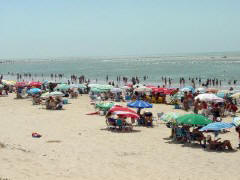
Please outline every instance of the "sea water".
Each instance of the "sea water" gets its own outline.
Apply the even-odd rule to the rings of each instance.
[[[228,84],[229,80],[240,80],[240,53],[214,54],[209,54],[172,55],[150,56],[141,56],[101,57],[92,57],[70,58],[27,59],[22,59],[14,60],[13,63],[0,63],[0,73],[5,75],[5,77],[10,78],[10,76],[6,76],[8,72],[23,73],[31,73],[36,75],[36,77],[48,79],[51,73],[56,74],[63,73],[65,78],[68,79],[73,74],[78,76],[82,75],[94,81],[105,81],[108,74],[109,80],[116,80],[117,76],[133,77],[138,76],[142,81],[144,76],[148,76],[147,82],[155,84],[162,82],[162,77],[165,77],[173,79],[172,84],[179,84],[179,78],[182,77],[189,80],[189,77],[199,77],[203,80],[209,78],[217,78],[223,81],[223,84]],[[0,60],[4,62],[6,60]]]

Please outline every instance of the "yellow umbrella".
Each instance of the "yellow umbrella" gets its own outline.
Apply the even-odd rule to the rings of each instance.
[[[230,97],[237,99],[239,99],[240,97],[240,92],[234,94]]]

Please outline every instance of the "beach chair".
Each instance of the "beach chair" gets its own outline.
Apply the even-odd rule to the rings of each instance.
[[[158,113],[157,112],[158,120],[161,120],[161,117],[165,114],[162,112]]]
[[[106,124],[108,129],[116,129],[116,119],[111,118],[107,118],[106,120]]]

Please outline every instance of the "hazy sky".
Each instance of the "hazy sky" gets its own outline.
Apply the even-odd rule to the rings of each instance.
[[[34,57],[93,56],[144,55],[152,55],[164,53],[174,53],[216,51],[231,51],[240,50],[240,0],[0,0],[0,58],[17,57],[15,58]]]

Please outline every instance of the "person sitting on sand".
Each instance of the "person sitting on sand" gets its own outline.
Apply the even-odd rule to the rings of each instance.
[[[33,100],[33,105],[37,105],[41,103],[41,100],[39,95],[34,95],[32,96]]]
[[[233,150],[233,149],[229,140],[224,140],[223,142],[219,141],[221,138],[219,138],[216,140],[212,140],[210,135],[208,135],[206,139],[209,145],[209,149],[214,150],[225,150],[227,148],[229,150]]]
[[[56,107],[56,103],[53,97],[51,95],[46,101],[46,109],[55,109]]]
[[[61,110],[63,106],[63,103],[61,98],[60,97],[56,97],[56,108],[57,110]]]

